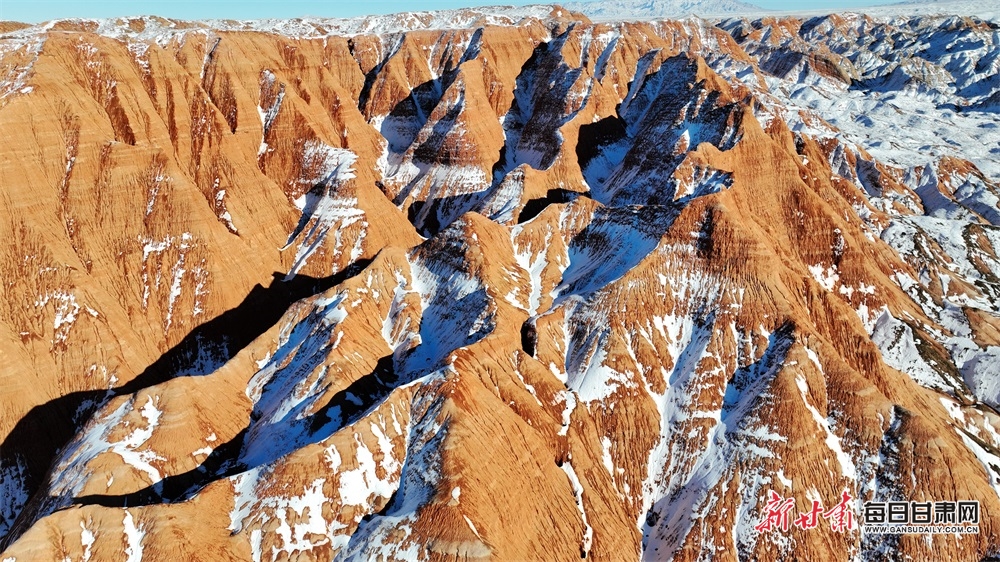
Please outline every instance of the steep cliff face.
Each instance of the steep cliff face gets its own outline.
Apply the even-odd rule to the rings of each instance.
[[[597,24],[560,7],[485,12],[472,10],[343,21],[185,23],[152,18],[5,28],[0,43],[0,218],[7,242],[0,247],[0,437],[0,560],[239,560],[423,558],[568,559],[981,559],[996,555],[1000,528],[1000,184],[1000,118],[990,108],[1000,88],[995,25],[970,18],[889,20],[856,17]],[[817,529],[758,533],[771,490],[804,505],[836,503],[845,489],[857,500],[979,500],[982,514],[979,535],[878,535]]]

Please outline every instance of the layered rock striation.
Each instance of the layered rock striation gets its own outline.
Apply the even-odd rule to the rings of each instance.
[[[1,560],[576,559],[983,559],[1000,555],[1000,225],[997,26],[974,18],[881,19],[859,16],[598,23],[556,6],[340,20],[192,23],[150,18],[4,27],[0,43],[0,326],[0,532]],[[837,503],[845,490],[858,501],[980,501],[980,534],[882,535],[819,528],[757,532],[771,491],[805,505]]]

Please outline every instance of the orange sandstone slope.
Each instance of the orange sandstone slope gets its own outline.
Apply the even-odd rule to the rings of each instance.
[[[556,6],[340,20],[202,24],[156,19],[69,21],[5,30],[0,38],[0,223],[6,241],[0,249],[0,512],[1,560],[577,559],[724,560],[924,559],[979,560],[1000,555],[1000,304],[1000,193],[990,159],[957,143],[920,151],[888,150],[826,100],[848,99],[879,114],[899,94],[926,103],[989,104],[992,81],[919,49],[939,38],[965,46],[965,65],[986,66],[1000,52],[989,26],[960,22],[828,18],[596,24]],[[980,534],[878,535],[829,527],[758,532],[772,491],[795,501],[793,517],[816,500],[831,508],[845,491],[860,501],[980,501]],[[871,33],[928,39],[891,50],[864,42]],[[961,118],[980,126],[996,119],[985,111]]]

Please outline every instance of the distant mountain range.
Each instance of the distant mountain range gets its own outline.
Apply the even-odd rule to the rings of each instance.
[[[609,0],[597,2],[593,1],[571,2],[563,4],[566,8],[584,13],[592,18],[603,19],[641,19],[661,17],[682,17],[694,14],[699,16],[730,15],[765,11],[760,6],[734,0]]]
[[[747,15],[757,15],[769,11],[757,5],[736,0],[608,0],[598,1],[591,0],[564,3],[563,7],[583,13],[595,20],[637,20],[655,18],[677,18],[693,15],[704,17]],[[847,8],[840,10],[829,9],[825,10],[806,8],[785,12],[806,13],[823,13],[841,11],[861,11],[874,15],[888,15],[911,16],[927,14],[946,13],[964,15],[974,15],[987,20],[996,19],[999,11],[992,6],[973,0],[907,0],[900,3],[876,6]]]

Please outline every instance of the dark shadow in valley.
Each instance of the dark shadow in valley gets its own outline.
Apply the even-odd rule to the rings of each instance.
[[[411,196],[424,198],[420,200],[413,200],[408,209],[408,219],[423,237],[431,237],[466,212],[473,209],[489,192],[487,183],[462,187],[476,189],[465,193],[441,197],[441,191],[450,192],[458,186],[452,181],[428,180],[428,175],[440,167],[448,167],[457,163],[452,133],[460,116],[464,102],[460,100],[433,124],[429,135],[413,148],[411,163],[419,172],[397,193],[391,195],[382,187],[383,192],[398,206],[403,205]],[[416,142],[419,131],[413,131],[414,138],[407,140],[402,150],[406,150]],[[397,105],[393,112],[402,111],[399,106],[413,104],[408,98]],[[391,157],[403,159],[403,153],[394,153]],[[427,117],[421,116],[421,123],[426,123]]]
[[[523,323],[520,331],[521,339],[521,349],[529,356],[534,357],[537,345],[537,327],[533,318],[530,318]]]
[[[648,205],[650,206],[600,207],[594,211],[591,222],[571,239],[567,253],[569,261],[557,290],[560,300],[569,295],[589,295],[615,281],[630,271],[658,247],[662,238],[670,228],[682,209],[677,206]]]
[[[408,210],[408,219],[422,236],[428,237],[428,233],[440,231],[440,226],[436,212],[430,212],[430,208],[427,201],[422,201],[418,200],[412,202]],[[425,208],[428,209],[425,213]],[[420,226],[417,226],[419,221]]]
[[[485,196],[489,195],[489,190],[471,193],[440,197],[432,197],[426,200],[413,200],[408,210],[408,217],[410,221],[421,235],[426,238],[431,238],[446,229],[464,214],[471,211],[477,211]]]
[[[606,148],[619,142],[627,137],[626,123],[617,115],[612,115],[592,123],[581,125],[576,148],[576,153],[581,170],[587,169],[593,160],[599,156]]]
[[[574,118],[586,103],[589,94],[589,90],[573,104],[567,104],[585,67],[570,67],[562,55],[562,50],[566,43],[573,35],[575,24],[571,24],[561,33],[546,42],[539,43],[521,68],[515,80],[514,96],[504,119],[504,142],[498,160],[493,167],[493,186],[501,183],[506,175],[520,165],[526,164],[537,170],[545,170],[552,166],[562,147],[563,141],[559,128]]]
[[[112,398],[133,394],[180,376],[200,376],[209,374],[228,361],[277,322],[294,302],[322,292],[357,274],[369,264],[371,260],[360,260],[343,271],[333,275],[321,278],[298,275],[288,281],[282,281],[286,274],[275,272],[268,287],[257,284],[239,305],[198,326],[133,379],[116,388],[73,392],[32,408],[14,427],[0,446],[0,466],[22,466],[30,506],[38,507],[42,503],[36,497],[61,449],[68,444],[88,419]],[[0,539],[0,552],[8,546],[34,522],[35,515],[30,508],[15,517],[10,531]]]
[[[395,371],[392,354],[379,359],[375,368],[370,374],[362,377],[352,383],[346,388],[335,394],[329,403],[314,414],[310,420],[310,427],[314,435],[320,435],[322,439],[361,419],[372,409],[384,401],[392,391],[403,383]]]
[[[414,130],[419,130],[442,97],[458,76],[458,66],[479,56],[482,44],[483,28],[479,28],[473,32],[464,48],[463,54],[456,60],[451,59],[452,49],[457,47],[461,42],[452,42],[447,45],[442,57],[443,64],[441,68],[435,69],[438,73],[438,77],[412,88],[409,95],[401,101],[391,110],[389,117],[397,119],[411,119],[415,117],[419,120]],[[366,117],[370,117],[368,110],[373,98],[379,98],[384,84],[379,79],[384,76],[383,70],[392,57],[399,55],[405,56],[407,53],[402,49],[404,38],[400,38],[400,43],[394,48],[386,50],[387,56],[369,71],[365,76],[365,82],[359,95],[358,108]],[[352,54],[356,55],[356,44],[354,39],[348,39],[348,46]],[[405,146],[395,146],[403,151],[414,138],[402,139]]]
[[[517,223],[520,224],[531,220],[543,212],[549,205],[574,202],[579,196],[589,197],[588,193],[577,192],[560,188],[548,189],[545,197],[528,200],[519,214],[517,218]]]
[[[266,444],[267,455],[256,454],[252,463],[244,460],[250,428],[246,428],[229,441],[213,450],[202,464],[186,472],[166,477],[160,481],[137,491],[125,494],[95,494],[74,498],[73,505],[98,505],[106,507],[119,508],[183,502],[191,499],[211,483],[272,463],[296,449],[312,443],[323,441],[341,429],[358,421],[384,401],[393,390],[406,383],[397,376],[393,364],[393,357],[389,355],[380,359],[372,372],[360,378],[333,396],[329,403],[312,415],[301,421],[303,427],[308,428],[307,438],[303,440],[283,440]]]
[[[246,470],[235,461],[243,444],[246,428],[232,439],[215,448],[201,464],[192,470],[176,475],[169,476],[147,487],[131,493],[123,494],[93,494],[74,498],[73,505],[96,505],[112,508],[137,507],[165,503],[173,503],[189,499],[211,482],[237,474]]]
[[[499,208],[509,209],[521,201],[512,201],[502,185],[507,175],[523,164],[539,170],[550,168],[563,144],[559,128],[573,118],[585,103],[566,109],[566,102],[584,69],[568,67],[561,53],[562,47],[572,34],[572,26],[552,40],[539,44],[522,66],[515,80],[514,97],[503,121],[504,143],[492,168],[490,177],[476,186],[477,179],[465,180],[458,178],[428,182],[428,173],[460,163],[461,140],[456,144],[455,130],[465,105],[464,92],[427,130],[432,114],[446,97],[446,91],[458,77],[458,66],[446,66],[440,77],[415,86],[408,96],[396,103],[382,123],[380,132],[389,142],[389,169],[404,161],[407,150],[413,150],[410,162],[418,171],[406,185],[391,191],[381,186],[382,191],[397,206],[404,206],[409,200],[408,219],[422,236],[429,238],[446,228],[465,213],[475,211],[492,217]],[[363,111],[378,85],[372,77],[366,84],[360,102]],[[478,57],[478,30],[459,63]],[[538,212],[548,203],[536,200],[527,214]],[[376,67],[369,75],[376,76],[382,67]]]
[[[464,91],[455,100],[448,92],[460,77],[460,65],[479,56],[483,30],[479,28],[473,32],[466,46],[454,41],[447,44],[440,55],[440,67],[436,69],[437,77],[412,87],[408,95],[394,104],[380,124],[379,132],[388,143],[386,179],[391,179],[410,151],[412,158],[407,162],[418,170],[407,184],[396,190],[386,190],[386,182],[378,182],[380,189],[398,208],[413,196],[423,198],[408,209],[408,218],[422,236],[430,237],[463,213],[471,209],[486,193],[487,183],[472,187],[478,190],[450,200],[458,206],[439,205],[438,192],[445,188],[441,185],[431,186],[428,192],[414,193],[418,188],[426,190],[427,176],[440,166],[448,166],[455,163],[456,139],[454,132],[465,105]],[[389,59],[401,51],[394,50],[368,74],[358,102],[361,110],[368,117],[372,99],[382,99],[379,89],[384,86],[378,79]],[[443,103],[451,103],[444,115],[434,115],[434,111]],[[453,49],[464,49],[460,57],[453,57]]]
[[[647,205],[673,205],[676,199],[689,193],[706,194],[722,189],[728,183],[721,171],[697,166],[692,177],[674,175],[691,152],[705,142],[725,152],[735,146],[741,136],[745,100],[728,100],[724,94],[699,76],[698,60],[682,54],[665,59],[657,70],[646,73],[656,59],[656,51],[650,51],[639,60],[635,79],[629,85],[628,95],[616,110],[617,114],[580,127],[576,155],[592,198],[608,206]]]

